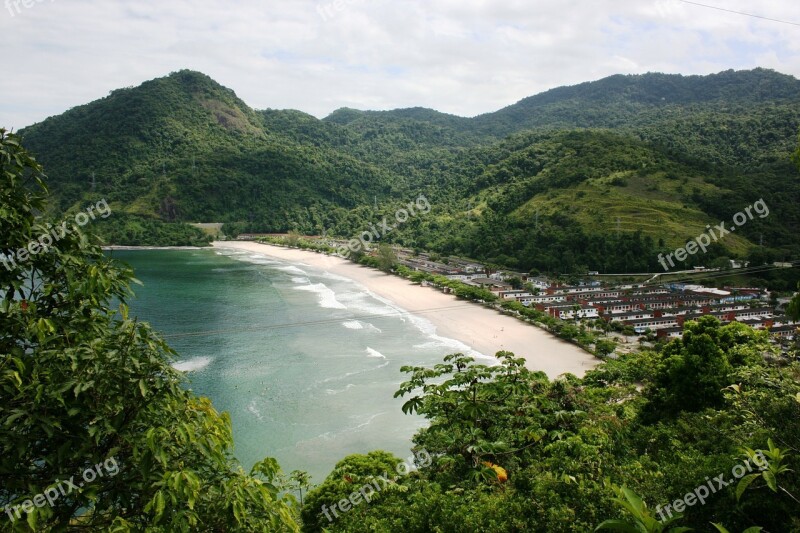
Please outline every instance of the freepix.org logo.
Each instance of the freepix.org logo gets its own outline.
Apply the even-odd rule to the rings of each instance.
[[[725,222],[721,222],[716,226],[706,225],[707,232],[700,235],[694,239],[687,242],[685,246],[677,249],[667,255],[659,254],[658,261],[663,267],[665,271],[669,271],[671,267],[676,267],[673,257],[680,262],[685,261],[689,255],[693,255],[700,251],[705,254],[708,248],[713,243],[718,242],[729,234],[735,232],[737,228],[743,226],[749,221],[754,219],[754,212],[762,219],[770,215],[770,210],[763,199],[760,199],[752,205],[747,207],[733,216],[733,224],[728,229]]]
[[[111,215],[111,210],[106,200],[102,199],[95,204],[90,206],[84,211],[78,212],[74,217],[73,225],[66,220],[59,225],[55,226],[48,225],[48,231],[31,240],[28,245],[15,251],[11,251],[5,256],[0,255],[0,260],[8,271],[12,271],[17,266],[23,264],[38,254],[49,252],[51,248],[62,239],[76,231],[78,227],[84,226],[98,217],[105,219]]]
[[[424,195],[420,194],[414,202],[410,202],[403,208],[396,211],[394,219],[398,224],[390,224],[385,216],[379,226],[373,224],[368,230],[361,233],[358,237],[351,240],[346,244],[338,248],[337,253],[343,257],[347,257],[353,253],[371,250],[373,242],[380,240],[399,226],[409,221],[409,219],[420,214],[428,214],[432,208],[430,203]]]
[[[30,9],[39,3],[45,2],[47,0],[5,0],[5,5],[7,9],[11,14],[12,18],[13,17],[22,12],[22,8]],[[51,3],[56,0],[50,0]]]
[[[36,508],[41,508],[47,505],[51,507],[62,497],[66,497],[73,493],[81,490],[85,485],[93,482],[99,478],[116,476],[119,472],[119,467],[115,456],[84,470],[77,482],[74,475],[67,480],[56,481],[54,485],[48,488],[42,493],[36,495],[15,506],[6,506],[4,510],[12,522],[22,519],[22,514],[29,514]]]

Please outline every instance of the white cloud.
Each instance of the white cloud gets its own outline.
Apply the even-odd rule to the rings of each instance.
[[[143,0],[134,3],[117,0],[41,0],[13,15],[6,9],[0,9],[0,33],[5,37],[4,74],[0,81],[0,125],[18,128],[103,96],[115,88],[134,85],[185,67],[201,71],[234,90],[253,108],[296,108],[321,117],[342,106],[376,109],[423,106],[466,116],[492,111],[549,88],[596,79],[612,74],[657,71],[701,75],[731,68],[767,67],[800,76],[800,28],[700,7],[675,0],[323,0],[244,0],[233,1]],[[800,23],[800,4],[771,0],[755,4],[741,0],[716,1],[717,6]]]

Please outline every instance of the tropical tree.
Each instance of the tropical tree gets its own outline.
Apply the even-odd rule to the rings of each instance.
[[[600,357],[606,357],[612,353],[613,353],[616,348],[616,342],[609,340],[602,339],[604,340],[598,340],[595,345],[595,350],[596,354]]]
[[[800,283],[798,283],[798,293],[794,295],[794,296],[787,306],[786,311],[788,317],[795,321],[800,321]]]
[[[649,393],[650,403],[645,409],[646,416],[658,417],[674,415],[682,411],[698,411],[704,408],[720,406],[723,400],[723,389],[730,384],[729,377],[731,366],[722,344],[720,323],[715,317],[705,316],[694,322],[686,322],[683,338],[674,340],[664,349],[662,363]]]
[[[420,367],[402,367],[402,371],[410,375],[410,379],[402,384],[395,397],[411,396],[402,407],[404,413],[419,413],[431,420],[430,426],[419,432],[415,439],[416,444],[438,459],[432,468],[446,472],[449,480],[454,476],[467,480],[471,483],[480,483],[498,479],[494,467],[535,445],[546,435],[551,424],[559,425],[554,419],[554,413],[563,410],[558,405],[544,406],[530,391],[548,388],[548,381],[544,374],[531,372],[524,367],[524,359],[516,358],[509,352],[497,352],[500,365],[492,366],[476,364],[473,359],[462,354],[447,355],[442,363],[431,369]],[[565,412],[565,416],[579,416]]]
[[[278,464],[267,458],[247,473],[231,455],[232,436],[229,416],[217,413],[209,400],[198,397],[184,387],[183,376],[169,365],[175,354],[149,326],[129,316],[125,303],[136,280],[129,269],[106,257],[95,239],[74,227],[62,233],[55,228],[70,228],[39,217],[46,207],[42,167],[21,147],[19,138],[0,129],[0,254],[9,261],[0,270],[0,503],[15,530],[60,531],[68,529],[163,532],[198,530],[298,531],[294,498],[281,495]],[[46,247],[36,246],[49,240],[45,236],[59,235]],[[101,465],[116,467],[101,471]],[[66,479],[76,481],[65,487]]]
[[[322,531],[327,527],[336,526],[347,530],[350,522],[359,521],[369,504],[379,501],[384,491],[391,492],[397,488],[396,482],[398,477],[396,470],[402,460],[387,452],[378,450],[370,452],[366,455],[356,454],[346,457],[338,463],[322,484],[314,488],[308,495],[302,511],[304,531]],[[338,502],[348,502],[342,505]]]
[[[379,269],[385,272],[390,272],[397,263],[397,257],[390,244],[382,243],[378,246],[377,259]]]

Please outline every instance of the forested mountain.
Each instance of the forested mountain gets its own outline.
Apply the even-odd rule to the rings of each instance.
[[[441,134],[442,138],[461,137],[463,145],[499,140],[511,134],[527,130],[614,129],[694,155],[713,163],[746,164],[784,157],[794,149],[800,117],[800,79],[765,69],[729,71],[707,76],[687,76],[662,74],[618,75],[569,87],[561,87],[530,97],[496,112],[468,119],[419,108],[380,112],[340,109],[323,120],[347,126],[351,129],[373,136],[411,121],[452,130],[449,134]]]
[[[116,213],[130,216],[109,218],[117,243],[147,244],[142,233],[146,219],[167,222],[243,221],[265,228],[282,228],[290,221],[314,221],[317,212],[326,213],[336,208],[351,209],[379,195],[392,195],[401,184],[384,170],[361,161],[341,151],[299,142],[281,133],[280,128],[271,128],[262,115],[252,110],[232,92],[200,73],[184,71],[133,88],[114,91],[105,99],[72,110],[21,131],[22,136],[49,171],[49,184],[60,209],[80,208],[88,196],[106,197]]]
[[[463,254],[523,269],[535,268],[565,272],[592,270],[627,272],[654,270],[657,254],[669,251],[762,198],[771,209],[770,217],[753,221],[687,266],[748,256],[755,261],[792,259],[800,255],[800,178],[790,160],[800,128],[800,80],[765,69],[698,76],[655,74],[610,77],[599,81],[551,90],[490,114],[468,119],[421,108],[380,111],[339,110],[322,120],[296,110],[253,111],[232,92],[200,73],[185,71],[112,93],[106,98],[22,130],[23,139],[47,169],[59,210],[74,209],[95,196],[107,197],[117,215],[101,231],[115,243],[162,244],[188,238],[162,222],[225,222],[227,231],[280,232],[295,229],[312,235],[324,231],[350,237],[420,194],[427,194],[435,207],[430,215],[406,225],[390,237],[397,242],[447,253]],[[169,234],[157,243],[150,232]]]
[[[800,181],[791,166],[780,164],[749,170],[727,168],[684,157],[632,137],[606,131],[590,130],[517,134],[480,152],[480,172],[469,175],[451,190],[461,190],[468,199],[468,207],[439,219],[437,227],[423,233],[423,247],[480,258],[526,270],[536,268],[553,272],[579,272],[589,270],[605,272],[658,272],[657,255],[671,251],[706,231],[706,224],[730,221],[733,215],[762,198],[771,211],[769,216],[755,219],[710,247],[707,253],[690,258],[686,266],[700,265],[725,266],[729,257],[748,257],[759,262],[797,257],[798,240],[794,233],[800,225]]]
[[[756,69],[749,71],[728,71],[706,76],[688,76],[652,73],[641,75],[615,75],[598,81],[558,88],[530,97],[496,112],[478,116],[474,121],[479,129],[505,135],[519,130],[543,127],[594,127],[617,128],[659,120],[646,112],[655,110],[700,109],[732,110],[762,105],[796,104],[800,99],[800,81],[793,77],[764,69]]]

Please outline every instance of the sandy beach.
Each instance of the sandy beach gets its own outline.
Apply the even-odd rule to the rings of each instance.
[[[516,356],[525,358],[527,369],[543,371],[552,379],[564,373],[571,373],[581,377],[601,361],[576,346],[559,339],[540,329],[498,312],[469,302],[463,301],[432,288],[416,285],[407,280],[356,264],[346,260],[317,253],[249,242],[215,242],[213,247],[244,250],[297,264],[302,264],[348,278],[362,285],[375,294],[392,302],[399,308],[427,319],[436,326],[438,335],[458,340],[484,355],[493,355],[498,351],[505,350],[513,352]]]

